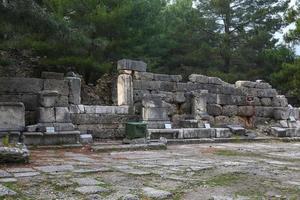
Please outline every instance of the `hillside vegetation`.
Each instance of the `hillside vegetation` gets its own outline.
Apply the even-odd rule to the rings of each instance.
[[[155,72],[187,75],[191,73],[200,73],[212,76],[218,76],[227,81],[232,82],[239,79],[247,79],[252,80],[261,79],[272,82],[274,86],[286,93],[300,98],[300,63],[291,46],[300,41],[299,7],[289,8],[289,0],[266,0],[262,1],[248,0],[102,0],[0,0],[0,56],[1,74],[17,62],[10,57],[19,59],[28,58],[24,67],[28,71],[32,67],[32,75],[42,70],[52,70],[64,72],[71,70],[75,70],[82,75],[87,83],[93,83],[105,73],[114,72],[117,59],[126,58],[143,60],[149,64],[149,70]],[[296,29],[285,36],[286,45],[280,43],[273,35],[292,23],[296,23]],[[22,67],[22,62],[18,61],[18,66]]]

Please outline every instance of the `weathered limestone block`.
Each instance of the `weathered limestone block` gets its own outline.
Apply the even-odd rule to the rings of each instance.
[[[163,99],[163,95],[161,94],[151,94],[149,95],[144,95],[143,98],[142,103],[143,107],[155,107],[153,108],[158,107],[158,108],[162,107],[167,107],[164,105],[166,105],[164,101],[163,103],[162,97]]]
[[[182,80],[182,76],[180,75],[175,75],[159,74],[153,74],[153,79],[156,81],[161,81],[174,82],[178,82]]]
[[[134,102],[141,101],[142,101],[144,95],[149,95],[150,93],[150,91],[148,90],[134,90],[133,93],[133,98]]]
[[[65,107],[69,106],[69,97],[64,95],[59,95],[56,102],[56,106],[61,107]]]
[[[216,132],[215,137],[218,138],[230,138],[232,135],[232,133],[229,128],[215,128],[215,134]]]
[[[74,104],[76,105],[80,104],[81,100],[81,79],[76,77],[67,77],[66,79],[68,80],[69,86],[69,102],[70,104]]]
[[[174,102],[177,103],[184,103],[186,100],[185,93],[181,92],[176,92],[174,95]]]
[[[210,104],[217,104],[217,94],[213,94],[209,93],[207,95],[207,103]]]
[[[226,125],[231,123],[229,122],[231,122],[229,117],[227,116],[216,116],[214,121],[215,125]]]
[[[239,125],[227,125],[227,126],[230,130],[231,132],[237,135],[245,135],[246,131],[247,130],[243,127]]]
[[[65,123],[71,122],[70,115],[70,113],[68,107],[55,107],[55,120],[56,122]]]
[[[217,101],[216,99],[217,103],[217,104],[224,105],[235,105],[236,103],[235,104],[235,99],[232,97],[234,96],[228,95],[217,94]]]
[[[91,114],[123,114],[128,114],[129,112],[129,106],[83,106],[84,112],[84,113]]]
[[[44,90],[39,93],[39,102],[40,106],[47,107],[54,107],[56,104],[58,97],[58,92],[56,91]]]
[[[193,95],[192,102],[192,114],[195,118],[196,119],[200,119],[205,115],[207,114],[207,97],[208,91],[206,90],[202,90],[200,91],[196,91],[191,94]]]
[[[159,90],[164,91],[168,91],[175,92],[177,90],[177,86],[176,82],[162,81],[161,80]]]
[[[25,145],[24,146],[14,147],[0,147],[0,163],[28,163],[30,154],[28,149],[27,149]],[[12,194],[15,194],[13,191]],[[5,194],[4,195],[5,197]]]
[[[255,108],[255,114],[257,117],[272,118],[273,116],[274,108],[272,107],[266,107],[258,106],[256,107]]]
[[[73,123],[76,124],[103,124],[108,123],[106,124],[119,123],[125,123],[129,121],[135,121],[140,120],[138,116],[134,115],[128,115],[110,114],[77,114],[73,113],[75,114],[71,114],[71,118]]]
[[[285,96],[283,95],[278,95],[274,97],[272,101],[272,106],[277,107],[284,107],[288,106],[288,102]]]
[[[270,123],[271,119],[272,118],[260,117],[255,117],[253,122],[254,126],[261,125],[265,125]]]
[[[255,107],[253,106],[239,106],[238,109],[238,116],[250,117],[255,115]]]
[[[222,114],[222,115],[232,117],[230,116],[234,116],[237,115],[238,111],[238,106],[234,105],[225,105],[224,107],[223,105]]]
[[[84,105],[70,105],[69,107],[70,113],[74,113],[78,114],[83,113],[85,112]]]
[[[278,108],[274,108],[274,118],[278,120],[285,120],[289,118],[289,113],[290,115],[289,108],[287,107],[280,107]]]
[[[159,91],[156,93],[159,95],[161,95],[161,99],[166,102],[171,103],[175,102],[174,101],[174,99],[175,97],[173,92]]]
[[[209,83],[209,77],[203,75],[195,74],[191,74],[189,77],[189,81],[193,82],[193,83],[197,82],[198,83],[205,83],[205,84]]]
[[[150,81],[138,80],[134,80],[133,83],[133,89],[136,90],[159,90],[160,86],[161,86],[161,82],[159,81]]]
[[[199,89],[198,88],[198,84],[190,82],[184,83],[180,82],[178,83],[177,84],[177,91],[180,92],[189,92],[195,90]]]
[[[25,127],[25,108],[23,103],[9,102],[0,102],[0,131],[22,131]]]
[[[272,99],[270,98],[261,98],[261,105],[264,106],[272,106]]]
[[[117,86],[118,100],[118,104],[119,106],[124,105],[132,105],[133,103],[133,88],[132,84],[133,84],[132,80],[132,76],[126,74],[122,74],[118,76]]]
[[[289,111],[290,112],[289,115],[293,117],[297,120],[299,119],[299,113],[300,115],[299,110],[299,108],[290,108]]]
[[[55,122],[55,112],[54,108],[49,108],[39,107],[38,110],[38,122],[42,123],[46,123],[49,122],[47,123]]]
[[[221,85],[225,84],[225,82],[219,78],[217,77],[209,77],[208,80],[209,85],[210,84]]]
[[[134,74],[134,79],[139,80],[143,80],[152,81],[154,78],[154,74],[149,72],[141,72],[135,71]]]
[[[251,88],[255,88],[257,84],[256,82],[246,81],[236,81],[236,84],[235,82],[236,87],[244,87]]]
[[[218,116],[222,114],[222,106],[221,106],[217,104],[207,104],[207,113],[210,115],[214,116]]]
[[[129,70],[142,72],[146,72],[147,66],[147,64],[146,63],[142,61],[138,61],[127,59],[121,59],[123,60],[119,60],[117,65],[117,69],[120,70]]]
[[[277,91],[274,89],[257,89],[257,96],[262,98],[265,97],[272,98],[276,96],[277,95],[278,95]]]
[[[64,75],[63,73],[51,72],[42,72],[41,77],[44,79],[49,79],[62,80],[64,79]]]
[[[219,89],[219,93],[221,94],[234,95],[242,95],[242,94],[241,90],[238,89],[233,86],[235,85],[228,84],[224,84],[222,85],[218,85]]]
[[[270,89],[273,87],[268,83],[264,82],[260,82],[256,81],[256,83],[255,87],[261,89]]]
[[[211,128],[212,129],[202,128],[192,128],[188,129],[184,129],[180,130],[184,133],[180,133],[181,137],[184,139],[207,138],[211,138],[215,137],[215,129]]]
[[[69,89],[68,80],[59,80],[49,79],[45,79],[44,81],[44,85],[43,89],[45,90],[49,90],[56,91],[61,95],[63,95],[68,96],[69,94]]]
[[[43,88],[43,79],[31,78],[0,78],[0,92],[15,93],[36,93],[40,92]]]
[[[163,108],[149,107],[144,108],[143,107],[142,112],[143,120],[160,121],[165,121],[169,120],[168,116],[168,112],[167,108]]]

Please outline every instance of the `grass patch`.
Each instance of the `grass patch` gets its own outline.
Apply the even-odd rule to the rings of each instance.
[[[239,183],[242,179],[244,181],[248,178],[248,174],[243,173],[231,172],[233,173],[228,173],[219,175],[212,178],[207,181],[203,182],[203,184],[213,187],[216,186],[226,186]]]
[[[232,150],[219,149],[213,154],[221,156],[235,156],[250,157],[261,157],[261,155],[259,154],[254,153],[250,152],[232,151],[234,150]]]

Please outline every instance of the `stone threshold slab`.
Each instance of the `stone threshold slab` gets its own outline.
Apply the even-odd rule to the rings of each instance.
[[[167,148],[167,146],[165,144],[156,142],[155,143],[145,144],[138,144],[120,145],[114,145],[96,146],[92,146],[92,149],[96,152],[104,153],[109,152],[113,152],[132,151],[139,151],[158,150],[166,150]]]
[[[258,137],[256,138],[216,138],[210,139],[206,138],[200,139],[168,139],[167,141],[167,145],[176,145],[195,144],[215,143],[245,143],[254,142],[259,143],[259,142],[263,143],[274,142],[300,142],[300,137],[281,138],[273,137]],[[155,142],[158,140],[151,140],[151,142]]]

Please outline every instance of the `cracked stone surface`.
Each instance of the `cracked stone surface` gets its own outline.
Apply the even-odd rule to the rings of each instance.
[[[187,200],[232,199],[236,200],[257,199],[299,199],[300,193],[300,143],[251,143],[205,144],[173,146],[168,146],[168,150],[158,151],[113,152],[103,153],[91,152],[88,148],[68,149],[38,149],[32,150],[30,164],[6,165],[0,169],[0,199],[43,199],[102,200],[121,200],[182,199]]]

